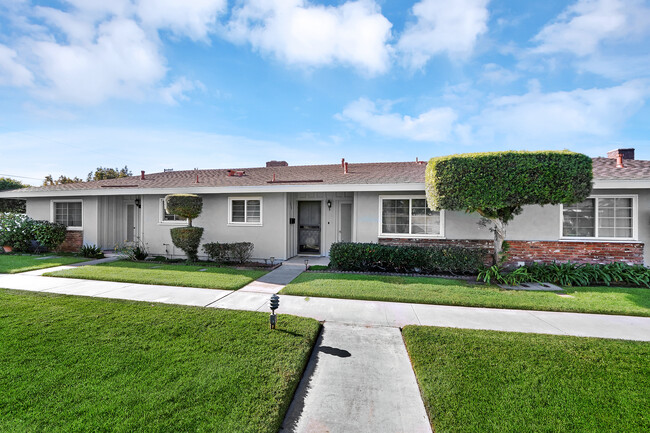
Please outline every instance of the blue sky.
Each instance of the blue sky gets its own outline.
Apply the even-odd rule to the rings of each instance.
[[[570,149],[598,157],[616,147],[635,147],[639,158],[650,159],[650,2],[635,0],[593,0],[528,2],[499,0],[339,1],[294,0],[76,0],[56,1],[0,0],[0,175],[26,176],[22,180],[36,185],[46,174],[83,177],[96,166],[128,166],[133,172],[173,169],[251,167],[272,159],[287,160],[291,165],[339,162],[405,161],[455,153],[515,149]]]

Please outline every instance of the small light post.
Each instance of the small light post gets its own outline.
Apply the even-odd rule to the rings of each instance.
[[[275,313],[275,310],[279,308],[279,301],[280,303],[279,297],[277,294],[273,294],[270,299],[270,308],[272,312],[270,316],[270,329],[275,329],[277,321],[277,317]]]
[[[309,261],[310,260],[306,259],[304,260],[305,270],[306,272],[308,269],[308,265]]]
[[[272,256],[269,259],[270,261],[272,267],[274,264],[275,258],[276,257]]]

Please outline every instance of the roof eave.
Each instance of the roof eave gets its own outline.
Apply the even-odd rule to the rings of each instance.
[[[240,194],[251,193],[276,193],[299,192],[341,192],[404,191],[425,190],[425,183],[416,183],[368,184],[308,184],[239,186],[217,187],[193,187],[147,188],[111,188],[68,190],[23,191],[17,190],[0,192],[0,198],[17,198],[22,199],[42,197],[63,197],[96,196],[155,195],[179,193],[212,194],[221,194],[236,193]]]

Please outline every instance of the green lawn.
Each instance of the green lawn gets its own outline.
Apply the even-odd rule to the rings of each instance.
[[[197,265],[174,264],[166,265],[151,263],[142,263],[123,261],[119,261],[91,266],[86,266],[70,270],[60,271],[44,274],[50,276],[135,283],[167,285],[219,289],[236,290],[264,275],[267,271],[257,270],[239,270],[227,267],[209,267]]]
[[[50,259],[44,259],[44,257],[51,257],[56,256],[55,252],[50,254],[36,255],[25,255],[3,254],[0,255],[0,273],[17,273],[65,265],[86,261],[90,259],[82,257],[66,256],[60,256]]]
[[[404,328],[403,335],[435,433],[504,432],[650,432],[650,343],[574,337],[409,326]]]
[[[552,292],[515,291],[503,290],[495,286],[475,285],[459,280],[419,277],[395,277],[352,274],[320,273],[303,273],[280,292],[281,294],[307,296],[434,304],[502,308],[524,309],[650,316],[650,289],[643,288],[595,287],[582,287],[568,288],[564,291],[572,298],[561,297]]]
[[[277,330],[269,331],[268,314],[65,296],[4,290],[0,291],[0,432],[277,432],[299,381],[320,327],[316,320],[280,315]]]

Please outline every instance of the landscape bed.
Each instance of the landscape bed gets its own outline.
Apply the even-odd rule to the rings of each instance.
[[[602,339],[411,326],[406,326],[402,332],[434,431],[438,433],[451,432],[608,432],[650,432],[650,364],[646,361],[650,356],[650,343]]]
[[[255,432],[277,432],[292,398],[317,336],[320,325],[316,320],[281,315],[276,330],[269,330],[268,314],[45,294],[0,289],[0,409],[0,431],[76,432],[99,431],[129,432],[210,431]]]
[[[73,256],[59,256],[56,254],[53,253],[49,254],[36,255],[20,254],[0,254],[0,273],[19,273],[29,271],[49,268],[64,265],[66,265],[88,261],[88,258]]]
[[[167,264],[145,263],[125,261],[118,261],[91,266],[85,266],[74,269],[55,272],[44,274],[48,276],[122,282],[132,283],[166,285],[231,290],[236,290],[266,274],[266,270],[245,270],[226,267],[178,264]]]
[[[279,294],[315,297],[323,297],[446,305],[555,311],[650,316],[650,289],[630,287],[577,287],[565,288],[562,297],[553,292],[523,291],[503,290],[496,286],[472,284],[462,280],[426,277],[405,277],[352,274],[320,273],[313,272],[300,275],[282,290]]]

